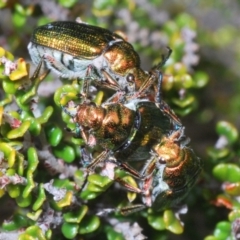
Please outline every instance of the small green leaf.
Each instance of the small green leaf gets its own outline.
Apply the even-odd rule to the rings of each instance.
[[[152,214],[149,214],[147,218],[148,222],[148,224],[154,228],[154,229],[159,230],[164,230],[165,228],[165,224],[163,218],[163,216],[159,214],[155,214],[151,213]]]
[[[79,225],[76,223],[72,223],[64,222],[61,228],[61,230],[65,238],[66,237],[67,239],[71,239],[75,238],[78,232]]]
[[[90,233],[96,230],[100,225],[100,221],[99,217],[95,216],[86,216],[82,221],[80,224],[79,231],[80,234],[85,234]]]
[[[60,142],[62,138],[63,134],[61,128],[59,127],[55,124],[50,124],[52,125],[48,125],[45,129],[47,140],[51,146],[57,146]]]
[[[71,146],[67,144],[62,143],[60,144],[56,147],[53,148],[53,152],[55,156],[59,158],[64,160],[65,162],[70,163],[74,161],[76,156],[75,153],[74,148]]]
[[[222,135],[226,137],[230,143],[233,143],[237,141],[238,137],[238,131],[235,126],[228,122],[224,121],[219,121],[216,126],[216,130],[219,135]]]
[[[177,218],[172,210],[165,210],[163,216],[163,220],[165,224],[166,228],[167,229],[172,232],[176,234],[181,234],[183,231],[183,225],[179,219]]]
[[[217,225],[213,235],[216,237],[220,240],[224,240],[228,238],[231,234],[231,223],[226,221],[221,221],[223,222],[219,222]]]
[[[221,181],[225,181],[233,183],[238,182],[240,181],[240,168],[237,166],[239,165],[228,163],[229,164],[221,163],[216,166],[215,166],[213,170],[213,174],[217,179]]]
[[[80,223],[83,218],[86,214],[88,210],[88,207],[86,205],[82,205],[79,209],[73,212],[70,212],[63,214],[64,220],[69,223]]]

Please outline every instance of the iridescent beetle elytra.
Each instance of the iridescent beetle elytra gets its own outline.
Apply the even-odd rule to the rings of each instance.
[[[161,64],[149,72],[143,71],[140,66],[140,58],[133,48],[131,44],[124,40],[121,36],[106,29],[84,23],[70,22],[54,22],[36,28],[33,33],[28,48],[33,63],[37,65],[43,60],[45,68],[52,70],[62,77],[70,79],[74,78],[85,79],[95,79],[97,84],[116,90],[121,90],[131,92],[140,89],[145,81],[150,85],[158,79],[159,74],[157,70]],[[164,59],[163,63],[166,61],[171,52],[170,50],[168,56]],[[134,83],[133,85],[128,83]]]
[[[115,89],[117,84],[117,89],[125,87],[125,81],[132,81],[132,74],[140,79],[147,77],[146,73],[140,69],[140,60],[138,54],[136,53],[131,45],[118,35],[100,27],[89,25],[85,23],[69,22],[53,22],[35,29],[28,47],[29,52],[32,59],[33,63],[37,65],[43,59],[46,68],[53,70],[62,77],[71,79],[76,78],[84,79],[87,77],[91,77],[99,80],[108,79],[107,87]]]
[[[184,135],[184,128],[178,118],[164,101],[162,101],[158,93],[155,98],[155,102],[152,102],[147,99],[136,99],[131,96],[126,96],[127,101],[125,103],[113,102],[110,101],[99,106],[90,102],[84,102],[77,105],[74,120],[79,128],[87,146],[92,147],[96,145],[101,146],[103,150],[96,158],[87,157],[89,161],[87,168],[89,169],[93,168],[101,162],[112,162],[138,179],[139,183],[139,187],[134,187],[129,185],[120,179],[116,179],[129,190],[138,193],[142,196],[142,200],[143,204],[137,204],[119,209],[124,215],[147,207],[151,207],[157,211],[163,210],[164,208],[173,206],[178,203],[185,197],[196,181],[202,168],[202,160],[196,156],[192,149],[187,146],[188,141]],[[142,167],[137,169],[132,165],[138,161]],[[162,85],[158,84],[159,88]]]
[[[112,97],[100,105],[96,105],[95,103],[87,100],[75,106],[75,110],[71,114],[66,107],[62,107],[68,114],[72,116],[77,125],[77,128],[85,142],[87,146],[92,147],[98,145],[104,150],[105,154],[103,153],[89,164],[88,168],[93,168],[99,162],[104,161],[112,151],[118,162],[139,161],[147,160],[150,156],[150,150],[155,143],[159,142],[162,136],[170,134],[173,131],[175,131],[182,127],[182,124],[178,118],[166,103],[162,99],[161,101],[160,91],[162,79],[162,75],[160,75],[158,87],[158,94],[155,95],[155,101],[151,101],[147,98],[142,97],[142,93],[136,92],[136,96],[140,96],[140,98],[136,98],[132,93],[125,94],[118,99]]]
[[[181,201],[188,193],[194,185],[202,169],[202,161],[194,152],[191,148],[187,146],[188,140],[187,142],[184,136],[184,127],[166,136],[164,136],[159,143],[153,146],[151,158],[147,161],[145,166],[142,170],[141,175],[146,177],[144,180],[140,182],[141,195],[142,195],[143,206],[139,205],[123,209],[126,213],[140,209],[146,206],[151,207],[156,211],[158,211],[178,205]],[[134,190],[138,192],[138,189]]]
[[[139,115],[142,121],[142,126],[139,118],[135,118],[132,127],[135,131],[130,131],[128,137],[118,149],[114,150],[106,150],[93,159],[87,168],[92,168],[100,162],[115,161],[116,166],[120,167],[129,173],[137,179],[139,183],[139,187],[134,187],[118,178],[116,180],[127,189],[141,195],[142,200],[142,204],[134,204],[120,209],[121,213],[125,215],[142,209],[146,207],[151,207],[156,211],[160,211],[178,205],[186,196],[194,185],[202,169],[202,163],[201,159],[197,157],[193,150],[187,146],[188,142],[184,136],[184,127],[178,124],[168,115],[164,115],[164,111],[160,112],[158,107],[152,102],[138,102],[135,116]],[[99,135],[95,134],[93,128],[89,130],[92,135],[89,139],[95,143],[101,143],[106,146]],[[105,124],[113,122],[108,110],[105,116],[108,120]],[[113,103],[112,108],[122,108],[122,113],[125,112],[123,106]],[[141,163],[142,168],[137,169],[131,165],[137,162]],[[154,118],[158,116],[159,125],[154,127],[150,124],[155,123]],[[110,130],[102,125],[100,130]],[[151,130],[147,131],[150,125]],[[120,132],[124,130],[119,128]],[[116,132],[117,136],[119,137],[118,132]],[[152,114],[147,114],[152,111]],[[107,131],[106,134],[111,134]]]

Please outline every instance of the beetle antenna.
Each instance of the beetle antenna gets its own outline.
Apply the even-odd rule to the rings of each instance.
[[[161,56],[161,60],[158,64],[153,67],[153,69],[161,69],[165,64],[169,58],[172,52],[172,49],[171,48],[167,46],[166,49],[167,49],[167,53],[166,54],[162,54]]]

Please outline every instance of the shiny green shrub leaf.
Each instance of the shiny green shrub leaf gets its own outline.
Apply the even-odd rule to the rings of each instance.
[[[100,224],[100,220],[99,217],[95,216],[88,216],[84,217],[80,224],[78,232],[81,234],[87,234],[95,231],[99,228]]]
[[[124,240],[124,238],[122,234],[118,232],[115,231],[112,227],[108,226],[104,228],[106,229],[105,230],[107,235],[107,240]]]
[[[75,153],[74,148],[71,146],[67,144],[62,144],[64,143],[58,145],[58,146],[53,148],[53,152],[55,156],[59,158],[64,160],[65,162],[70,163],[74,161],[76,156]]]
[[[25,231],[25,232],[19,236],[18,240],[29,240],[27,239],[31,240],[35,239],[40,240],[46,240],[45,236],[43,232],[39,226],[36,226],[35,225],[28,227]]]
[[[172,210],[165,210],[163,216],[163,220],[165,224],[166,228],[167,229],[172,232],[176,234],[181,234],[183,231],[183,225],[179,219],[177,218]]]
[[[234,222],[233,221],[240,218],[240,210],[239,209],[235,209],[229,213],[228,218],[230,222]]]
[[[83,218],[86,214],[88,210],[88,207],[86,205],[82,205],[82,206],[78,208],[80,209],[73,211],[75,212],[70,212],[63,214],[63,217],[66,222],[71,223],[80,223]]]
[[[32,202],[32,196],[31,194],[29,195],[28,196],[24,198],[21,196],[20,196],[16,198],[16,202],[19,207],[24,207],[22,208],[26,207],[30,206],[30,205]]]
[[[219,135],[223,135],[227,138],[230,143],[233,143],[237,141],[238,137],[238,131],[235,126],[228,122],[224,121],[219,121],[216,126],[216,130]]]
[[[9,195],[11,198],[15,198],[20,196],[21,192],[20,190],[21,190],[19,185],[13,185],[11,184],[7,186],[7,191]]]
[[[213,147],[208,147],[207,150],[207,154],[212,158],[210,159],[217,160],[222,160],[229,159],[229,158],[231,155],[231,150],[230,152],[229,148],[219,148],[221,149]]]
[[[38,190],[38,194],[37,198],[34,203],[32,207],[33,210],[36,211],[41,207],[46,200],[46,196],[43,184],[42,182],[39,186]]]
[[[88,181],[93,184],[100,187],[101,188],[107,188],[112,182],[113,181],[109,178],[105,176],[103,176],[96,174],[92,174],[88,177]]]
[[[61,230],[65,238],[70,239],[71,239],[75,238],[78,233],[78,231],[79,225],[76,223],[72,223],[64,222],[61,228]]]
[[[68,179],[54,179],[53,186],[60,188],[67,188],[65,189],[73,191],[75,188],[75,183],[71,181]]]
[[[85,200],[89,200],[94,199],[102,193],[100,192],[93,192],[89,190],[83,190],[82,192],[81,190],[80,197],[81,199]]]
[[[58,0],[59,4],[60,4],[64,7],[69,8],[73,6],[73,5],[77,3],[77,0],[66,0],[68,1],[64,0]]]
[[[213,174],[217,179],[221,181],[225,181],[233,183],[238,182],[240,181],[240,169],[238,165],[229,163],[222,163],[217,165],[216,165],[213,170]]]
[[[159,230],[164,230],[165,228],[165,223],[163,219],[163,216],[159,214],[150,213],[149,215],[148,213],[147,221],[148,219],[148,224],[154,228],[154,229]]]
[[[209,80],[209,76],[204,72],[202,71],[198,71],[193,74],[194,87],[199,88],[205,87],[208,84]]]
[[[59,144],[63,136],[63,133],[60,127],[59,127],[55,124],[51,124],[49,125],[45,128],[45,129],[47,140],[50,145],[55,147],[56,146]]]
[[[231,223],[230,223],[226,221],[221,221],[223,222],[219,222],[217,225],[213,235],[216,237],[220,240],[224,240],[228,239],[228,238],[231,234]]]
[[[11,221],[7,221],[3,222],[2,227],[4,230],[9,231],[13,231],[23,227],[26,227],[29,223],[29,219],[27,217],[17,213],[15,213]]]

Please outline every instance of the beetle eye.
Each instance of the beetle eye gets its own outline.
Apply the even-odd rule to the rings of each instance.
[[[166,160],[162,158],[159,158],[159,163],[162,164],[166,164]]]
[[[128,74],[126,78],[127,82],[132,83],[134,83],[135,79],[134,75],[130,73],[131,74]]]
[[[89,105],[90,106],[96,107],[96,103],[94,102],[90,102]]]

